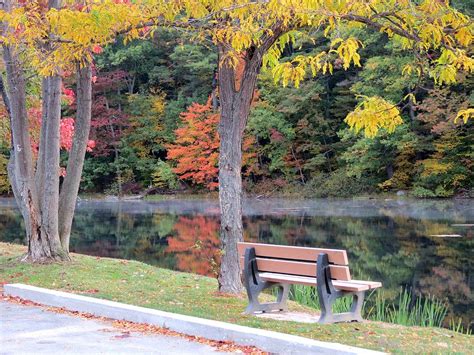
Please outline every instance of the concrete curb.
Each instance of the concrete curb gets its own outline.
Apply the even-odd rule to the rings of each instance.
[[[306,354],[310,353],[325,354],[382,354],[370,350],[333,343],[323,342],[301,337],[270,331],[231,324],[223,322],[204,319],[135,306],[79,295],[20,284],[5,284],[4,289],[4,294],[33,301],[45,305],[65,308],[69,310],[84,312],[114,319],[151,324],[186,334],[216,340],[229,340],[242,345],[252,345],[269,352],[287,354]]]

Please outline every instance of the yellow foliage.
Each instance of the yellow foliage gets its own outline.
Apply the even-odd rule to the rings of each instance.
[[[372,28],[388,35],[390,40],[400,42],[403,48],[419,52],[419,58],[426,58],[429,51],[442,51],[441,57],[431,62],[435,66],[430,70],[426,69],[438,84],[450,84],[455,82],[459,71],[473,73],[474,61],[465,51],[471,46],[474,34],[474,27],[470,18],[451,7],[447,1],[379,0],[362,1],[344,0],[277,0],[259,1],[237,0],[140,0],[128,1],[106,0],[89,0],[84,2],[86,6],[78,8],[76,0],[64,1],[61,9],[44,10],[44,0],[32,0],[23,5],[17,3],[10,13],[0,12],[0,20],[9,27],[0,36],[0,43],[19,47],[26,62],[43,76],[70,69],[76,62],[83,63],[92,61],[94,46],[103,46],[114,41],[120,33],[128,41],[152,35],[157,27],[177,27],[194,32],[197,39],[210,38],[216,44],[222,45],[227,49],[221,58],[221,65],[230,65],[236,67],[242,54],[260,47],[265,39],[274,34],[276,30],[281,33],[269,50],[264,53],[263,65],[272,69],[276,81],[286,85],[293,82],[297,87],[310,69],[312,75],[331,73],[336,55],[346,70],[352,65],[360,66],[360,56],[358,52],[363,43],[352,37],[345,39],[339,37],[340,27],[356,28]],[[284,48],[290,43],[295,44],[295,39],[303,37],[308,28],[321,29],[327,38],[332,38],[331,49],[314,56],[297,57],[289,63],[279,63]],[[414,61],[403,68],[403,74],[422,74],[421,66],[429,64],[420,64],[414,56]]]
[[[470,108],[463,110],[459,111],[455,119],[454,120],[455,123],[457,123],[459,119],[462,119],[464,123],[467,123],[469,119],[473,119],[474,117],[474,108]]]
[[[435,158],[431,159],[426,159],[422,161],[423,169],[423,171],[421,175],[423,177],[427,177],[433,175],[443,174],[447,172],[452,168],[452,164],[450,163],[443,163],[439,160]]]
[[[363,45],[360,41],[354,38],[350,38],[344,41],[342,38],[337,38],[331,42],[331,48],[340,43],[340,44],[336,50],[332,50],[329,52],[336,52],[339,56],[339,57],[343,62],[343,66],[346,71],[349,67],[352,61],[355,65],[360,67],[360,56],[356,51]]]
[[[354,111],[348,114],[344,121],[350,126],[350,128],[357,133],[364,129],[364,135],[369,138],[374,138],[380,129],[384,129],[390,133],[394,131],[397,126],[403,123],[400,112],[396,106],[379,97],[364,97],[364,100],[358,104]]]
[[[166,99],[165,101],[166,95],[167,94],[163,92],[159,92],[152,97],[152,106],[155,113],[159,116],[163,115],[165,109]]]

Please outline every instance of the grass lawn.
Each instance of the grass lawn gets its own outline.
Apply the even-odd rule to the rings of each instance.
[[[26,251],[25,247],[0,242],[0,283],[20,283],[81,294],[166,311],[222,321],[297,335],[319,340],[339,343],[395,353],[474,353],[474,337],[460,334],[445,329],[435,328],[408,327],[379,322],[347,323],[328,325],[308,324],[259,318],[242,314],[247,302],[246,297],[223,296],[217,293],[217,281],[211,278],[157,268],[139,262],[86,256],[72,253],[72,262],[67,264],[32,265],[18,262],[18,257]],[[312,310],[290,302],[290,310],[312,313]]]

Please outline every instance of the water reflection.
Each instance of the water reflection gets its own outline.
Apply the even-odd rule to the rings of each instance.
[[[473,246],[473,226],[453,226],[453,224],[472,224],[474,219],[474,208],[470,200],[446,201],[316,200],[310,201],[266,200],[262,201],[247,201],[244,210],[244,228],[246,240],[277,244],[323,247],[348,249],[353,278],[379,280],[384,283],[383,291],[387,298],[394,298],[401,286],[410,287],[416,293],[449,300],[451,313],[470,321],[474,320],[474,280],[472,254]],[[176,200],[156,203],[138,202],[80,202],[74,222],[71,246],[72,251],[92,255],[133,259],[168,268],[214,276],[218,269],[219,257],[219,237],[218,204],[212,201],[184,201]],[[23,234],[20,217],[11,200],[0,200],[0,240],[21,243]],[[461,238],[437,238],[430,235],[459,234]]]

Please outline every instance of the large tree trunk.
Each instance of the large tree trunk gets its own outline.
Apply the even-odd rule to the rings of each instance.
[[[28,246],[28,252],[24,259],[33,262],[41,262],[68,258],[61,247],[57,230],[57,200],[55,196],[59,186],[59,134],[60,100],[61,78],[47,78],[48,86],[55,89],[55,97],[42,98],[48,100],[48,116],[46,120],[49,124],[50,109],[53,113],[52,124],[44,129],[48,140],[44,146],[44,150],[46,166],[49,170],[45,176],[45,189],[40,191],[43,198],[40,198],[36,187],[34,166],[32,153],[26,104],[26,83],[23,71],[23,67],[18,54],[18,49],[10,46],[3,46],[3,52],[8,86],[5,96],[8,102],[11,124],[12,147],[8,169],[9,177],[17,203],[24,219]],[[1,7],[8,12],[12,10],[12,4],[11,0],[6,0],[0,3]],[[42,210],[43,204],[48,207],[45,214]],[[11,30],[5,27],[5,31]],[[58,148],[56,153],[56,143]]]
[[[91,66],[88,65],[83,68],[77,68],[77,108],[73,142],[71,150],[69,153],[68,163],[66,171],[66,176],[61,189],[59,204],[59,230],[61,243],[64,250],[69,251],[69,245],[71,229],[82,172],[87,146],[91,122],[92,83],[92,73]]]
[[[34,171],[26,104],[26,86],[22,68],[17,54],[13,48],[7,46],[2,49],[6,70],[8,85],[8,98],[10,105],[12,144],[11,156],[8,168],[9,178],[19,207],[25,222],[26,235],[28,243],[28,253],[25,257],[26,260],[35,262],[63,258],[62,250],[57,240],[43,233],[42,220],[34,176]]]
[[[242,156],[242,140],[247,121],[254,92],[258,73],[261,67],[263,54],[273,42],[269,43],[264,42],[266,47],[252,48],[243,54],[242,60],[243,70],[237,70],[224,63],[220,63],[219,72],[219,93],[221,108],[221,114],[219,130],[220,138],[219,165],[219,194],[221,221],[220,234],[223,254],[221,260],[220,272],[218,278],[220,291],[227,293],[239,293],[242,288],[239,265],[239,258],[237,248],[237,243],[243,240],[242,213],[242,180],[241,176]],[[226,46],[220,46],[219,53],[221,58],[225,57]]]

